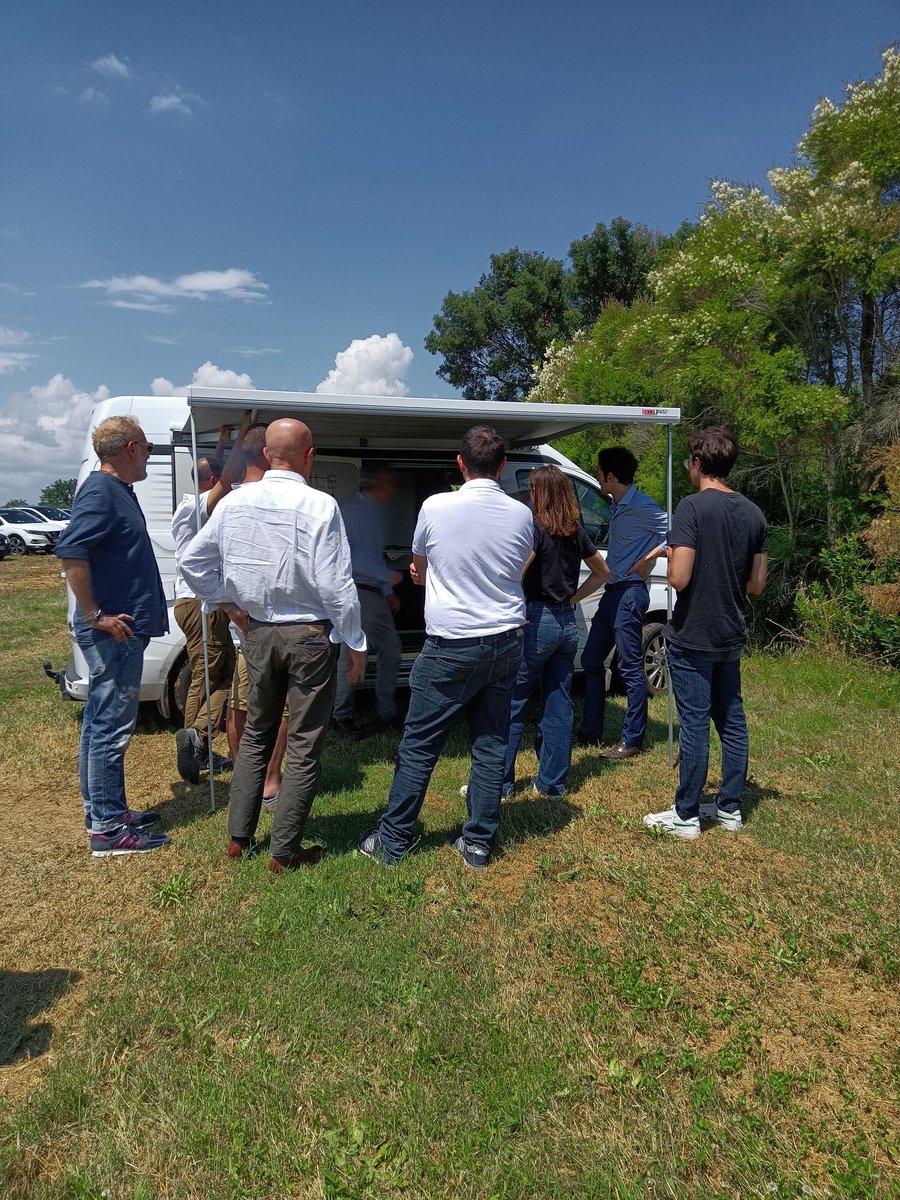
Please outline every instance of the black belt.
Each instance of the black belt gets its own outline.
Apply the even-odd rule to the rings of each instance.
[[[372,585],[365,584],[354,581],[357,589],[376,593],[383,596],[382,588]]]
[[[467,647],[504,641],[510,641],[523,636],[522,627],[516,627],[499,633],[465,638],[449,638],[432,635],[428,635],[429,640],[440,646],[459,647]]]

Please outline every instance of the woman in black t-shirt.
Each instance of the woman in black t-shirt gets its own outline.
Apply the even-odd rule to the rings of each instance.
[[[543,702],[538,731],[539,770],[533,786],[538,793],[550,796],[563,796],[571,759],[572,719],[571,686],[579,637],[575,617],[575,604],[601,587],[610,576],[605,562],[580,523],[580,508],[569,480],[556,466],[545,466],[532,471],[530,478],[534,526],[533,531],[535,555],[523,578],[527,621],[524,633],[524,652],[513,695],[503,792],[507,796],[514,786],[516,757],[523,732],[527,702],[539,681],[542,687]],[[592,573],[579,588],[579,579],[582,560]]]

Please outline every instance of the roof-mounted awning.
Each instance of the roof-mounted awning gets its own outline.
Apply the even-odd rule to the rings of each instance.
[[[316,446],[334,448],[402,448],[456,449],[469,427],[481,423],[495,426],[511,449],[534,446],[602,424],[640,423],[674,425],[680,422],[679,408],[483,402],[449,399],[398,397],[366,397],[243,389],[219,389],[190,386],[186,396],[198,432],[210,432],[225,424],[238,425],[245,410],[252,410],[257,420],[268,422],[284,416],[296,417],[310,426]]]

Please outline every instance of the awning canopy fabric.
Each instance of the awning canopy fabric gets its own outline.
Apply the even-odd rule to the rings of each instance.
[[[257,420],[268,422],[281,417],[294,416],[309,425],[317,446],[341,447],[457,449],[464,433],[475,424],[495,425],[510,448],[521,448],[545,443],[601,424],[616,423],[679,424],[679,408],[485,402],[434,398],[346,396],[312,393],[193,387],[188,388],[187,398],[198,434],[215,430],[224,424],[238,425],[244,412],[251,409]]]

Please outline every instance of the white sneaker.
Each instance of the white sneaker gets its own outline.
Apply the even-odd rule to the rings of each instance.
[[[714,814],[711,814],[711,819],[725,829],[732,832],[739,832],[743,830],[743,825],[742,814],[740,809],[733,812],[727,812],[721,809],[716,806]]]
[[[467,796],[468,788],[468,784],[463,784],[459,789],[459,795],[465,798]]]
[[[660,830],[686,840],[697,840],[700,836],[700,823],[699,816],[683,820],[679,817],[675,809],[672,808],[663,812],[648,814],[643,818],[644,827]]]

